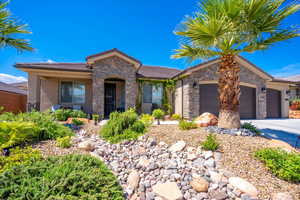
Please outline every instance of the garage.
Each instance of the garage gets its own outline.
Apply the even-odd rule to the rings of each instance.
[[[267,91],[267,118],[281,118],[281,91],[273,89],[268,88]]]
[[[219,111],[219,107],[218,92],[217,88],[218,88],[217,84],[200,84],[200,113],[207,112],[214,113],[212,114],[218,115]],[[240,115],[242,119],[251,119],[256,118],[256,89],[251,87],[241,86],[240,108]]]

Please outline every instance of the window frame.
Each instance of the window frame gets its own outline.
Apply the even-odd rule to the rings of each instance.
[[[74,80],[60,80],[59,85],[59,103],[65,105],[84,105],[86,102],[86,83],[82,81]],[[73,90],[74,84],[75,83],[83,84],[84,86],[84,101],[83,103],[79,103],[73,102],[73,92],[72,93],[72,102],[62,102],[62,82],[71,82],[72,84],[72,90]]]
[[[145,82],[143,83],[142,92],[142,103],[145,104],[153,104],[156,102],[153,102],[153,92],[155,87],[160,87],[162,91],[161,101],[161,105],[159,106],[163,106],[162,103],[163,105],[164,91],[165,89],[163,83],[159,83],[160,85],[161,86],[156,86],[158,85],[151,83],[153,82]],[[144,89],[144,85],[146,85],[146,84],[151,86],[151,102],[145,102],[144,99],[144,94],[145,90]]]

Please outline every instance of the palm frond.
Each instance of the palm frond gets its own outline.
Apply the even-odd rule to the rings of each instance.
[[[194,47],[189,45],[183,44],[185,45],[181,45],[181,48],[174,51],[177,52],[171,57],[176,59],[181,58],[187,58],[189,62],[197,59],[205,59],[221,55],[221,52],[220,52],[210,49],[198,47]]]
[[[18,21],[11,16],[11,14],[6,7],[8,5],[8,1],[6,2],[1,2],[0,0],[0,48],[8,47],[12,47],[15,48],[20,51],[30,51],[35,50],[30,46],[30,42],[28,40],[17,37],[22,34],[30,34],[31,32],[27,30],[27,26],[26,24],[18,23]]]

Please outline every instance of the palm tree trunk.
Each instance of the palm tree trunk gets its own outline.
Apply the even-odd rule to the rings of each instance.
[[[240,76],[239,78],[240,67],[237,65],[233,55],[225,55],[221,57],[221,62],[219,68],[219,104],[220,108],[219,117],[218,128],[240,128],[239,100],[240,96]]]

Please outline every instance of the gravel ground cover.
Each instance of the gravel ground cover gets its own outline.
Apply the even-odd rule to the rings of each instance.
[[[217,134],[217,138],[220,143],[220,150],[223,154],[221,161],[222,168],[232,172],[237,176],[245,179],[256,186],[259,191],[259,199],[269,199],[273,193],[284,192],[290,192],[294,197],[294,199],[300,199],[300,184],[291,183],[281,180],[272,175],[264,166],[261,162],[253,158],[253,153],[260,148],[271,147],[268,139],[260,137],[233,136],[225,134],[223,135]],[[159,142],[162,141],[172,145],[174,142],[182,140],[186,142],[188,146],[198,147],[202,141],[206,138],[207,134],[204,130],[199,128],[187,131],[182,131],[175,125],[162,125],[158,126],[153,126],[149,128],[148,135],[154,138]]]

